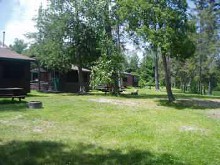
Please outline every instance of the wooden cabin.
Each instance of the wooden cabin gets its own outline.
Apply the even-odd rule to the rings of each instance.
[[[60,83],[60,87],[61,91],[68,92],[79,92],[79,88],[80,88],[79,84],[78,73],[78,68],[76,66],[72,65],[71,69],[72,70],[67,73],[62,75],[61,76]],[[89,89],[90,75],[91,71],[85,68],[82,68],[83,84],[84,88],[85,86],[85,91],[88,91]]]
[[[38,69],[32,69],[31,72],[31,89],[35,90],[39,90],[47,92],[48,91],[55,91],[66,92],[75,93],[79,92],[79,86],[78,73],[78,69],[76,66],[72,65],[71,69],[66,73],[60,73],[56,71],[47,70],[42,68]],[[83,68],[82,67],[83,76],[83,80],[84,80],[83,84],[85,88],[86,92],[87,91],[89,90],[89,86],[90,76],[91,71],[87,69]],[[40,88],[39,87],[40,84]]]
[[[17,53],[12,51],[9,49],[4,47],[0,47],[0,88],[22,88],[25,95],[26,94],[29,92],[30,92],[30,81],[31,77],[30,70],[30,62],[35,61],[34,59],[28,57]]]
[[[122,74],[122,86],[126,88],[127,87],[129,86],[136,87],[138,86],[138,77],[135,75],[130,73],[124,72]]]

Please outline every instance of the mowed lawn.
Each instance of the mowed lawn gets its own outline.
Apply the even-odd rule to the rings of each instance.
[[[178,100],[171,105],[166,102],[166,96],[164,92],[157,93],[153,90],[140,90],[138,96],[133,96],[128,92],[119,97],[112,96],[101,93],[91,93],[87,95],[61,94],[50,94],[33,92],[22,102],[13,102],[9,99],[0,99],[0,165],[15,164],[53,164],[100,165],[98,164],[113,165],[121,164],[124,165],[183,165],[220,165],[220,97],[212,97],[183,94],[176,91],[176,96]],[[27,109],[26,102],[33,101],[42,101],[44,108],[39,110],[35,110]]]

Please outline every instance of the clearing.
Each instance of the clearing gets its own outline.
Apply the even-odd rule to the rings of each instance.
[[[176,90],[177,101],[171,104],[166,102],[166,95],[163,91],[157,93],[152,90],[139,90],[139,95],[124,94],[120,97],[116,97],[93,92],[87,95],[82,96],[71,94],[51,94],[32,92],[22,103],[13,102],[9,99],[0,99],[0,164],[123,164],[188,165],[215,165],[220,164],[220,99],[219,97],[213,97],[183,94]],[[25,101],[42,101],[44,109],[34,110],[27,109]]]

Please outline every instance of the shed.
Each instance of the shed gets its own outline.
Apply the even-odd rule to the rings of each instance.
[[[35,61],[35,59],[30,58],[26,56],[16,53],[5,47],[0,47],[0,88],[23,88],[24,95],[25,93],[26,95],[29,91],[30,93],[30,80],[31,76],[30,71],[30,62]]]

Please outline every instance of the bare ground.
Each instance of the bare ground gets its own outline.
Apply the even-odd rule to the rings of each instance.
[[[209,100],[205,100],[193,98],[191,99],[180,99],[176,101],[176,104],[179,104],[183,106],[190,107],[198,109],[206,109],[205,113],[210,117],[220,119],[220,100],[216,99]],[[156,110],[161,109],[161,106],[158,106],[155,102],[155,100],[129,100],[131,99],[124,100],[120,100],[104,98],[101,98],[97,99],[90,99],[89,101],[101,103],[104,103],[118,105],[131,107],[135,107],[139,106],[146,107],[147,104],[147,108],[154,109]]]
[[[216,99],[207,100],[197,99],[182,99],[184,100],[179,100],[179,102],[182,102],[180,103],[186,106],[190,106],[201,107],[201,109],[205,109],[208,110],[204,112],[209,116],[209,117],[214,118],[220,119],[220,100]]]
[[[101,98],[99,99],[90,99],[90,101],[92,101],[100,103],[106,103],[118,105],[135,106],[138,106],[139,105],[138,102],[135,102],[131,100],[119,100],[111,99]]]
[[[207,112],[207,115],[212,118],[215,118],[220,119],[220,110],[219,109],[217,110],[211,110]]]

